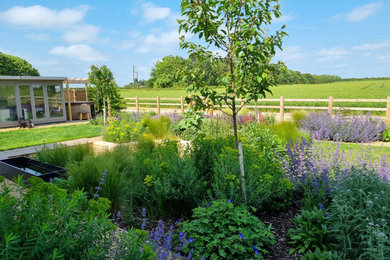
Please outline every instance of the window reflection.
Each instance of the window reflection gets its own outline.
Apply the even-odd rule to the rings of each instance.
[[[18,120],[16,104],[15,90],[14,86],[0,85],[0,123],[3,122],[16,121]]]
[[[39,119],[45,118],[46,117],[45,106],[43,90],[43,86],[41,85],[32,85],[34,95],[35,109],[36,118]]]
[[[27,85],[22,85],[24,86],[19,86],[19,90],[21,103],[21,107],[22,111],[21,110],[22,116],[26,119],[33,119],[32,112],[32,107],[30,93],[30,87]]]
[[[62,117],[63,115],[62,98],[61,93],[61,89],[59,85],[48,85],[47,88],[48,101],[49,105],[50,117],[53,118],[58,117]]]

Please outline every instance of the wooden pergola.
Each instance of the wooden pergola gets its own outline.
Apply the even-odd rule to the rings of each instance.
[[[71,104],[70,100],[71,100],[69,84],[83,84],[85,85],[85,89],[86,101],[88,101],[88,79],[84,78],[67,78],[64,82],[66,85],[67,92],[68,98],[68,107],[69,121],[72,121],[72,115]]]

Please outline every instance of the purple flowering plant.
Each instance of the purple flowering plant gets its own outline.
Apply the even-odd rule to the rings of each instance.
[[[298,124],[300,128],[304,129],[310,132],[313,138],[319,140],[328,140],[350,142],[360,143],[367,142],[371,142],[381,140],[381,134],[386,128],[385,123],[378,119],[371,117],[369,113],[365,114],[355,115],[347,117],[339,113],[333,116],[324,111],[325,112],[317,112],[309,113],[304,119],[300,120]]]

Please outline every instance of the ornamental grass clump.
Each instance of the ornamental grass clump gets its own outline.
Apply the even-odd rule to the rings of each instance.
[[[340,114],[333,116],[324,111],[319,113],[309,113],[307,117],[299,121],[299,127],[310,132],[313,138],[320,140],[326,140],[350,142],[360,143],[365,142],[371,142],[381,140],[381,134],[386,128],[385,123],[377,119],[371,117],[369,113],[347,117]]]

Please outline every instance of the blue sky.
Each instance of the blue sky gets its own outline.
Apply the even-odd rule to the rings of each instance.
[[[0,0],[0,51],[26,59],[45,76],[86,77],[91,65],[106,65],[112,70],[119,86],[132,82],[132,64],[136,66],[140,79],[147,79],[154,62],[169,54],[185,56],[186,52],[179,49],[176,19],[180,17],[180,0],[146,1],[140,0],[130,1],[76,0],[58,1],[46,0],[36,1]],[[303,0],[280,0],[283,17],[275,22],[275,26],[287,25],[286,32],[290,35],[284,39],[284,51],[278,53],[275,59],[284,61],[290,69],[317,74],[334,74],[343,77],[367,77],[390,76],[390,1],[334,0],[323,1]]]

